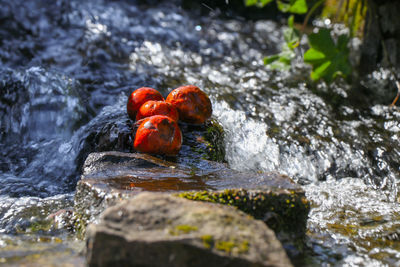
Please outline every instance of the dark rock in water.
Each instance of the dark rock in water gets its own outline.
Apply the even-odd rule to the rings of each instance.
[[[177,191],[200,190],[219,190],[231,188],[240,188],[248,185],[247,189],[253,189],[273,191],[279,195],[279,191],[274,191],[274,189],[286,189],[280,191],[290,195],[290,191],[296,194],[304,194],[299,186],[295,184],[286,176],[274,173],[263,174],[246,172],[246,173],[235,171],[228,168],[225,164],[203,160],[198,169],[188,168],[183,165],[167,161],[145,154],[115,152],[111,151],[107,152],[93,153],[88,156],[83,167],[83,171],[81,179],[78,183],[75,199],[75,208],[86,212],[94,207],[102,205],[94,205],[94,202],[110,201],[115,194],[116,199],[127,198],[141,191]]]
[[[133,143],[132,134],[132,129],[130,121],[126,113],[126,110],[120,106],[116,107],[108,107],[103,109],[84,129],[80,134],[82,140],[79,147],[79,153],[76,160],[78,168],[83,165],[88,155],[93,152],[114,151],[133,152],[132,143]]]
[[[153,193],[147,192],[138,195],[132,199],[110,208],[105,211],[98,225],[91,225],[88,230],[87,239],[87,262],[89,266],[211,266],[292,266],[284,250],[272,231],[263,223],[250,217],[242,212],[230,207],[216,204],[195,202],[161,193]]]
[[[225,162],[225,146],[224,142],[225,134],[223,129],[219,122],[214,118],[213,118],[200,125],[194,125],[181,123],[180,125],[183,135],[183,142],[182,149],[180,154],[186,154],[185,148],[191,152],[191,158],[199,157],[203,159],[215,161],[220,162]],[[187,159],[187,155],[185,158],[181,158],[184,160]]]
[[[92,222],[108,207],[120,201],[131,197],[142,191],[182,191],[196,189],[202,190],[211,188],[202,181],[200,177],[193,177],[186,171],[178,170],[176,164],[168,162],[146,154],[128,153],[116,152],[109,152],[93,153],[88,156],[83,166],[83,171],[81,179],[78,183],[76,191],[74,204],[75,228],[83,231],[88,222]]]

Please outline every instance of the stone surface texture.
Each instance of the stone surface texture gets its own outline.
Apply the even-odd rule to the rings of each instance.
[[[262,221],[254,219],[250,216],[232,207],[218,204],[192,201],[162,193],[145,192],[108,209],[104,213],[98,225],[90,225],[87,232],[87,262],[89,266],[209,266],[292,266],[282,246],[273,233]]]

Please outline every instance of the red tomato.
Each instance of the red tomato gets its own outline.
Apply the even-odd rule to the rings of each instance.
[[[156,90],[152,88],[148,87],[143,87],[136,89],[130,96],[127,103],[127,112],[129,116],[132,120],[135,120],[137,111],[138,111],[141,106],[146,102],[150,100],[159,100],[163,101],[164,99],[160,93]]]
[[[166,116],[162,115],[154,115],[156,116],[149,117],[142,120],[137,130],[134,142],[134,149],[140,152],[148,153],[152,154],[169,155],[174,155],[178,154],[182,144],[182,134],[178,126],[177,122]]]
[[[136,120],[138,120],[156,115],[164,115],[170,117],[173,121],[178,121],[179,117],[178,112],[174,106],[170,103],[164,101],[160,101],[150,100],[143,104],[138,111],[136,116]]]
[[[197,86],[191,85],[182,86],[173,90],[167,97],[166,101],[174,105],[178,111],[180,120],[186,122],[196,124],[201,124],[211,117],[212,109],[211,102],[207,94],[200,90]]]

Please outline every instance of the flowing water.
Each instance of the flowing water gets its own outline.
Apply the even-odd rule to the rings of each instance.
[[[227,18],[214,9],[202,14],[199,10],[183,10],[178,1],[91,1],[4,1],[0,0],[0,155],[0,261],[16,266],[36,259],[35,255],[56,255],[56,259],[69,258],[70,264],[82,264],[78,249],[81,244],[63,230],[48,229],[32,232],[32,227],[57,211],[70,208],[83,159],[94,148],[86,142],[115,118],[113,111],[124,109],[125,99],[133,89],[144,86],[156,87],[165,96],[175,87],[185,84],[196,84],[211,96],[215,115],[225,129],[226,159],[231,167],[243,171],[278,171],[290,176],[303,187],[312,204],[308,226],[306,255],[301,265],[395,266],[400,264],[400,213],[397,185],[400,174],[400,111],[387,106],[392,97],[390,73],[382,68],[362,81],[362,88],[357,88],[341,80],[329,86],[322,83],[313,84],[308,77],[309,67],[297,62],[289,73],[268,70],[261,61],[264,56],[277,51],[282,40],[282,27],[273,21],[247,21],[239,17]],[[109,126],[109,140],[119,140],[118,130],[127,126],[122,122],[119,127]]]

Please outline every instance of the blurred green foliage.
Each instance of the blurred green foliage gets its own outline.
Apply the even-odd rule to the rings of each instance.
[[[258,7],[263,7],[273,1],[274,0],[246,0],[245,4],[247,5],[245,6],[250,6],[254,5]]]
[[[329,83],[338,75],[346,76],[351,74],[351,66],[348,59],[349,54],[348,43],[350,38],[346,35],[340,35],[337,40],[337,45],[333,40],[329,30],[325,28],[321,28],[317,33],[313,33],[308,36],[308,39],[310,47],[303,56],[304,62],[311,64],[313,69],[311,73],[311,79],[316,80],[323,79]]]
[[[307,5],[306,0],[276,0],[276,4],[279,10],[286,13],[287,12],[298,14],[303,14],[307,13],[308,9]],[[245,1],[246,6],[252,6],[254,5],[258,7],[263,7],[270,3],[274,1],[275,0],[246,0],[246,3]]]
[[[278,9],[282,11],[283,12],[288,12],[298,14],[303,14],[307,13],[308,9],[308,7],[306,1],[307,0],[293,0],[287,1],[281,0],[277,0],[277,3]]]
[[[306,25],[310,16],[322,3],[329,4],[329,6],[325,5],[324,12],[329,9],[332,13],[332,3],[337,4],[338,12],[337,14],[341,14],[347,19],[351,18],[351,22],[348,25],[351,31],[346,35],[340,35],[337,39],[336,44],[332,36],[330,30],[326,28],[320,28],[317,32],[307,35],[309,49],[303,54],[303,60],[312,66],[311,79],[318,80],[322,79],[328,83],[332,82],[337,76],[341,76],[346,77],[351,74],[352,70],[349,60],[349,51],[348,46],[350,38],[354,36],[354,32],[362,25],[361,20],[365,15],[366,9],[365,0],[322,0],[315,2],[313,6],[309,9],[306,0],[275,0],[277,6],[280,11],[295,14],[307,14],[303,24],[302,31]],[[264,63],[272,68],[284,71],[290,69],[292,61],[296,56],[296,49],[299,45],[303,33],[296,28],[294,24],[294,17],[292,14],[288,20],[288,26],[284,31],[284,42],[281,48],[281,52],[264,58]],[[245,0],[246,6],[257,6],[262,7],[274,1],[274,0]],[[345,12],[343,13],[342,7],[345,2],[346,6]]]
[[[282,49],[280,53],[275,55],[264,57],[264,64],[269,65],[273,69],[285,70],[289,70],[291,66],[291,62],[294,57],[295,59],[295,53],[294,49],[299,45],[300,39],[300,32],[294,26],[294,16],[290,16],[288,20],[288,25],[289,27],[284,30],[284,37],[285,43],[282,44]]]
[[[357,36],[362,37],[363,33],[364,25],[364,19],[366,15],[367,8],[366,1],[368,0],[325,0],[325,4],[323,10],[322,8],[321,17],[328,18],[334,22],[344,23],[351,31],[350,36],[352,37]]]

